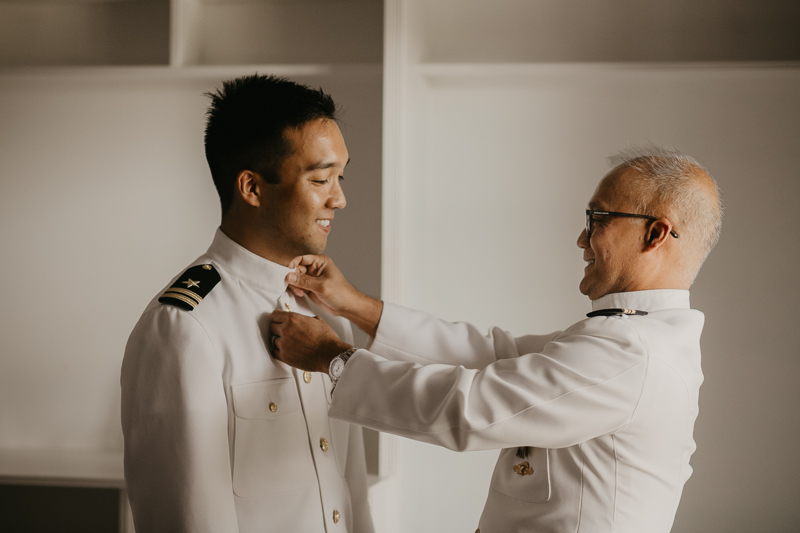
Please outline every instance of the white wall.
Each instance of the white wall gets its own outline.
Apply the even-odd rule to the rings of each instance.
[[[692,290],[692,305],[708,316],[702,342],[705,376],[695,434],[698,450],[691,460],[696,472],[686,486],[674,531],[684,533],[790,532],[800,528],[800,462],[793,458],[800,447],[799,400],[795,383],[800,374],[800,332],[794,325],[800,289],[797,274],[800,242],[794,233],[800,219],[800,68],[749,68],[745,66],[489,65],[422,65],[412,72],[421,84],[407,113],[406,165],[397,223],[403,229],[397,300],[448,319],[472,321],[484,328],[497,324],[519,334],[561,329],[582,318],[591,305],[577,290],[584,263],[575,242],[583,225],[583,209],[606,168],[604,158],[630,141],[650,140],[679,147],[706,164],[719,181],[728,207],[721,239]],[[459,454],[397,439],[397,475],[391,480],[398,504],[397,515],[385,531],[473,532],[481,511],[496,453]]]
[[[119,369],[127,337],[148,301],[175,275],[208,247],[219,222],[218,200],[203,154],[203,126],[207,99],[201,95],[219,85],[221,79],[252,71],[231,69],[214,74],[174,75],[165,70],[97,70],[87,71],[35,71],[0,75],[0,249],[3,253],[0,280],[0,448],[122,450],[119,416]],[[327,250],[363,290],[377,295],[380,285],[380,161],[381,67],[371,65],[339,68],[335,74],[315,68],[283,69],[302,82],[325,88],[344,109],[342,128],[352,159],[346,174],[347,208],[337,215]]]

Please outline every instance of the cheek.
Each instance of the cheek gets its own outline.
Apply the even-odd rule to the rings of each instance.
[[[294,199],[294,204],[293,208],[298,212],[303,212],[306,216],[315,215],[323,204],[322,195],[318,191],[312,190],[308,190],[298,195]]]

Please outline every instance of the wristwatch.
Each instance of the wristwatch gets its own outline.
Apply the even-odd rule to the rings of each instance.
[[[328,373],[334,388],[338,382],[347,361],[357,350],[356,346],[349,349],[333,358],[330,363]]]

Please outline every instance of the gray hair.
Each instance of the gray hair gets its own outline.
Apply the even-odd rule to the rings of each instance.
[[[691,284],[703,263],[720,238],[723,209],[719,188],[715,179],[706,168],[693,158],[673,148],[648,143],[643,145],[630,145],[607,159],[613,169],[625,167],[638,171],[637,186],[633,188],[632,195],[638,213],[659,217],[668,215],[686,246],[682,261],[687,280]],[[708,175],[715,190],[715,197],[709,195],[707,189],[696,179],[698,171]]]

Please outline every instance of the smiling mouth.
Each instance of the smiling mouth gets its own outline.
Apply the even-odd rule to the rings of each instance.
[[[585,261],[587,262],[587,266],[592,265],[595,263],[595,259],[586,259]]]
[[[326,228],[330,227],[330,222],[332,221],[325,219],[319,219],[315,222],[319,225],[324,228]]]

